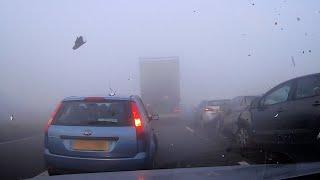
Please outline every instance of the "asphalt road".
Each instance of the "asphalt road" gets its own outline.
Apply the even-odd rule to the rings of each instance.
[[[184,118],[163,118],[158,121],[153,122],[153,126],[156,132],[158,139],[159,147],[157,157],[157,168],[195,167],[208,166],[236,165],[244,159],[237,153],[228,152],[229,146],[228,141],[222,140],[219,138],[210,135],[192,126],[189,120]]]
[[[44,166],[44,162],[42,153],[43,149],[43,139],[42,135],[36,134],[35,135],[14,140],[2,142],[0,142],[0,170],[1,168],[0,175],[1,179],[21,179],[35,176],[45,170]]]
[[[287,162],[287,159],[282,156],[276,155],[266,155],[266,153],[261,151],[255,151],[250,154],[250,156],[243,157],[236,148],[232,147],[232,141],[220,136],[218,137],[214,136],[212,132],[207,132],[192,126],[192,124],[188,118],[169,117],[160,117],[160,120],[152,122],[153,128],[155,129],[158,139],[159,146],[156,161],[156,166],[161,169],[166,168],[198,167],[205,166],[225,166],[236,165],[259,164],[267,162],[272,163],[282,163]],[[43,146],[43,136],[36,133],[35,135],[9,141],[0,142],[0,165],[1,169],[0,174],[1,179],[13,179],[30,178],[40,174],[45,171],[43,155],[42,156]]]

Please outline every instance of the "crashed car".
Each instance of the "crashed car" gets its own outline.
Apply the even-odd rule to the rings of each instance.
[[[254,100],[251,104],[250,108],[240,114],[237,124],[236,140],[241,147],[244,148],[252,147],[252,145],[271,145],[270,148],[274,148],[277,146],[286,145],[282,147],[290,147],[287,145],[318,145],[318,136],[320,129],[320,73],[317,73],[296,78],[289,80],[278,85],[267,92],[261,97]]]

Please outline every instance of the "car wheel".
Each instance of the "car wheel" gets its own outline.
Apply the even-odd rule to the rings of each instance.
[[[48,171],[48,175],[50,176],[59,175],[61,174],[61,171],[57,169],[53,168],[51,168],[46,171]]]

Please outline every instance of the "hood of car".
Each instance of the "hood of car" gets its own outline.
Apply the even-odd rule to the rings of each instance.
[[[139,180],[178,179],[184,179],[188,180],[201,179],[265,179],[284,179],[320,173],[320,162],[313,163],[303,163],[282,165],[282,164],[254,165],[222,166],[224,167],[210,167],[188,168],[168,169],[146,170],[133,171],[111,172],[96,173],[80,174],[75,174],[55,176],[38,176],[32,179],[78,179],[76,180],[85,179],[124,179],[122,180],[131,179]]]

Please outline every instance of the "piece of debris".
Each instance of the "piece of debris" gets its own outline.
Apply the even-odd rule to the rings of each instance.
[[[280,30],[283,30],[283,28],[280,28]]]
[[[222,154],[221,157],[224,158],[225,156],[226,155]]]
[[[14,115],[12,115],[14,114],[10,115],[10,120],[13,121],[14,119]]]
[[[254,4],[256,3],[252,3],[252,6],[256,5]]]
[[[300,17],[297,17],[297,21],[300,21],[301,20]]]
[[[115,96],[116,95],[116,91],[111,88],[109,88],[110,90],[109,96]]]
[[[305,32],[305,36],[309,35],[307,34],[309,33]]]
[[[311,50],[308,50],[309,53],[311,53]]]
[[[278,23],[276,22],[273,24],[278,25]]]
[[[291,56],[291,59],[293,67],[295,67],[296,66],[295,61],[293,56]]]
[[[85,41],[84,41],[82,36],[78,36],[80,37],[77,37],[74,45],[72,49],[75,50],[79,48],[81,46],[87,42]]]
[[[302,53],[304,54],[305,52],[303,49]]]
[[[249,58],[251,55],[252,54],[248,54]]]

